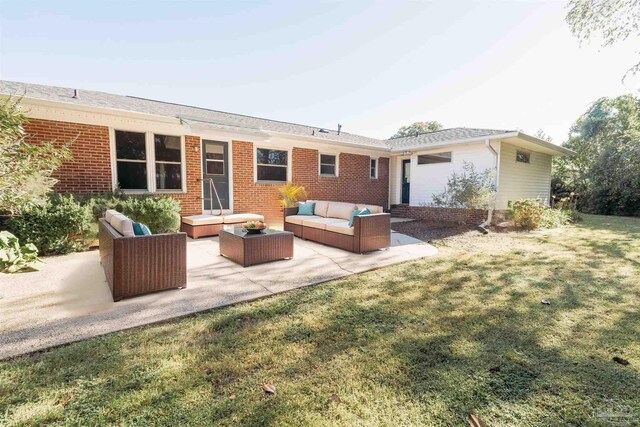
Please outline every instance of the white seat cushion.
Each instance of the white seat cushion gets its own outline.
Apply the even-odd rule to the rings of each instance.
[[[324,201],[315,201],[314,215],[324,217],[328,216],[327,215],[327,211],[329,203],[330,202]]]
[[[302,223],[303,226],[308,227],[324,230],[326,229],[326,225],[330,223],[335,221],[335,219],[331,218],[312,217],[307,217],[307,219],[304,219]]]
[[[112,209],[108,209],[107,211],[106,209],[105,215],[104,217],[106,221],[110,223],[111,219],[114,216],[112,215],[121,214],[117,211]]]
[[[135,235],[133,228],[133,221],[129,218],[122,214],[113,214],[110,223],[112,227],[124,236],[130,237]]]
[[[366,208],[368,208],[371,213],[374,214],[383,213],[384,209],[380,206],[371,205],[367,204],[358,204],[357,207],[358,210],[362,210]]]
[[[289,223],[300,225],[302,225],[303,220],[306,220],[316,218],[320,218],[322,217],[311,215],[290,215],[285,218],[285,221]]]
[[[327,217],[333,218],[344,219],[349,220],[353,211],[356,209],[356,205],[351,203],[337,202],[330,202],[327,211]]]
[[[224,215],[224,223],[226,224],[241,223],[249,221],[264,221],[264,216],[256,214],[248,213],[242,213],[240,214],[236,214]]]
[[[337,220],[339,221],[334,221],[326,225],[326,231],[329,231],[347,235],[354,235],[354,228],[349,226],[347,220]]]
[[[204,225],[223,224],[223,216],[203,215],[194,215],[192,216],[186,216],[182,218],[182,222],[194,226]]]

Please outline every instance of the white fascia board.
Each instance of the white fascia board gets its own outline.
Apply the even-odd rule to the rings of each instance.
[[[311,136],[305,136],[269,130],[265,132],[276,137],[276,136],[293,140],[315,143],[323,143],[329,145],[335,145],[356,148],[368,151],[374,151],[379,153],[383,153],[387,156],[391,155],[389,148],[383,147],[351,143],[330,139]]]
[[[572,156],[576,154],[574,151],[558,145],[541,139],[521,132],[517,132],[517,137],[521,138],[527,141],[543,147],[548,149],[557,151],[561,155]]]

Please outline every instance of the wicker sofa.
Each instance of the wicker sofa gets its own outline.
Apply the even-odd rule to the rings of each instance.
[[[135,236],[130,226],[131,220],[119,213],[111,211],[105,217],[99,219],[99,248],[101,263],[114,301],[134,296],[167,289],[187,287],[186,260],[186,233],[172,233],[143,236]]]
[[[370,205],[328,201],[316,201],[311,200],[307,202],[315,202],[314,215],[298,215],[298,207],[284,208],[284,230],[293,232],[295,236],[357,253],[363,253],[390,247],[390,214],[384,213],[382,207]],[[353,226],[349,228],[348,221],[354,209],[363,209],[367,206],[373,214],[354,217]]]

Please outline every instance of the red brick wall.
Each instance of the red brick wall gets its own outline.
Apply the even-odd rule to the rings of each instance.
[[[181,215],[189,215],[202,214],[202,182],[201,159],[201,142],[200,137],[196,136],[186,135],[185,140],[186,176],[187,194],[166,194],[169,196],[181,202]],[[197,147],[197,153],[194,147]]]
[[[112,191],[112,181],[109,136],[109,129],[105,126],[92,125],[36,119],[30,119],[24,127],[28,142],[36,144],[48,141],[53,141],[61,145],[67,142],[74,140],[71,146],[73,158],[65,163],[55,172],[54,177],[59,180],[54,188],[56,192],[82,194]],[[185,136],[187,181],[187,194],[167,194],[181,202],[183,215],[202,214],[202,197],[200,157],[200,138],[196,136]],[[194,152],[194,146],[198,148],[198,152]]]
[[[393,217],[411,218],[431,222],[438,224],[457,224],[478,225],[484,222],[487,218],[487,211],[478,209],[447,208],[435,207],[420,207],[404,205],[397,205],[392,207],[391,212]]]
[[[292,148],[292,182],[305,186],[309,199],[332,200],[359,203],[368,203],[387,207],[388,199],[389,158],[379,158],[378,179],[369,179],[369,156],[341,153],[339,161],[339,177],[323,177],[318,175],[318,151],[304,148]],[[233,176],[234,212],[250,212],[262,214],[268,223],[279,223],[282,219],[282,214],[278,199],[278,184],[258,184],[254,182],[254,173],[253,144],[248,142],[234,141],[232,150],[233,160]]]
[[[307,191],[309,199],[337,201],[372,204],[388,208],[389,172],[389,158],[379,157],[378,162],[378,179],[370,179],[370,156],[345,153],[340,153],[338,164],[338,177],[319,176],[318,166],[319,162],[319,151],[313,149],[293,148],[293,165],[292,176],[293,182],[304,186]]]
[[[73,159],[67,162],[54,173],[54,177],[59,180],[54,189],[59,192],[85,193],[102,192],[112,191],[112,186],[109,139],[109,132],[108,127],[37,119],[30,119],[24,126],[28,142],[37,144],[42,142],[53,141],[60,145],[75,139],[71,147]]]
[[[265,220],[270,223],[276,223],[281,222],[282,216],[282,212],[278,200],[278,190],[279,184],[259,184],[254,182],[254,159],[253,144],[248,142],[238,141],[233,141],[232,145],[233,167],[233,204],[234,212],[239,213],[248,212],[261,214],[265,216]]]

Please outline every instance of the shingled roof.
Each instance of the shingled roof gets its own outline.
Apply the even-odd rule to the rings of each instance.
[[[388,149],[386,141],[348,133],[323,128],[255,117],[214,110],[136,97],[86,90],[78,90],[78,96],[74,98],[74,89],[35,84],[6,81],[0,81],[0,93],[8,95],[22,96],[50,101],[63,102],[68,104],[128,111],[177,118],[184,118],[189,122],[201,122],[221,125],[225,127],[231,127],[269,131],[301,136],[312,136],[316,138],[373,148],[381,148]]]
[[[416,147],[423,147],[428,148],[429,145],[434,145],[440,143],[458,141],[471,140],[517,132],[516,130],[505,130],[487,129],[467,128],[460,127],[456,128],[451,128],[422,134],[415,136],[391,139],[386,142],[391,149],[408,149]]]

